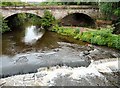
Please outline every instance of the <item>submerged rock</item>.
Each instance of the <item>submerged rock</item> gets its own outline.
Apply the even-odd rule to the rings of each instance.
[[[82,52],[86,55],[91,54],[89,53],[91,52],[87,51]]]
[[[15,64],[19,64],[22,63],[20,64],[28,62],[28,60],[26,56],[22,56],[18,58],[15,62]]]

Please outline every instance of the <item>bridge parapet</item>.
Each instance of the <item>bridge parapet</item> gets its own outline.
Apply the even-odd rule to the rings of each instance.
[[[99,9],[98,6],[84,5],[79,5],[81,6],[75,5],[62,5],[60,6],[7,6],[3,7],[5,6],[0,7],[0,9],[35,9],[33,10],[38,9]]]
[[[37,15],[41,17],[43,16],[45,10],[49,10],[56,18],[56,19],[60,19],[70,14],[75,13],[82,13],[89,16],[90,17],[94,19],[98,18],[100,15],[99,8],[97,6],[83,5],[78,6],[76,5],[71,5],[65,6],[67,5],[63,5],[61,6],[34,6],[30,7],[32,6],[14,7],[0,7],[0,10],[2,10],[1,12],[4,17],[5,18],[6,18],[12,15],[20,13],[31,13]]]

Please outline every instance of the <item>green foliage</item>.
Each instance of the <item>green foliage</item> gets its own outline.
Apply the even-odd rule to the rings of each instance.
[[[40,19],[43,19],[33,14],[32,14],[28,16],[29,20],[31,20],[31,22],[33,25],[37,25],[40,26],[42,22],[42,20]]]
[[[58,27],[60,26],[56,25],[54,27],[53,25],[52,31],[55,32],[59,33],[63,35],[72,36],[74,37],[76,34],[74,29],[70,28]]]
[[[114,30],[110,29],[104,29],[93,31],[82,32],[81,34],[78,32],[76,32],[76,30],[79,31],[77,30],[79,29],[67,28],[63,27],[59,27],[58,25],[54,26],[53,25],[52,31],[62,34],[62,35],[73,36],[75,39],[85,41],[93,44],[102,45],[106,45],[106,46],[115,48],[120,49],[120,35],[118,35],[112,34],[112,31]]]
[[[62,2],[42,2],[38,4],[38,5],[42,6],[40,5],[44,6],[55,5],[62,5]]]
[[[74,33],[78,34],[80,31],[79,27],[78,29],[77,27],[74,32]]]
[[[120,35],[115,35],[111,33],[113,32],[109,29],[101,29],[103,30],[93,31],[83,32],[83,33],[80,38],[82,39],[80,40],[86,41],[93,44],[102,45],[107,45],[107,46],[115,48],[120,49],[120,42],[119,44],[120,40]]]
[[[7,24],[7,21],[2,19],[4,18],[1,16],[0,17],[0,27],[1,25],[0,29],[0,33],[3,33],[10,30],[10,29]]]
[[[21,13],[17,15],[17,17],[19,21],[18,23],[24,23],[27,18],[27,14],[23,13]]]
[[[114,8],[113,12],[116,16],[120,16],[120,7],[119,7],[115,9]]]
[[[55,21],[55,17],[49,12],[51,11],[46,11],[48,10],[44,11],[44,15],[41,20],[42,24],[41,22],[41,26],[45,27],[43,28],[48,28],[54,24],[56,20]]]
[[[3,33],[10,30],[10,29],[7,24],[7,21],[3,20],[2,25],[2,27],[0,29],[0,33]]]
[[[55,0],[57,1],[53,0],[52,1],[50,0],[45,1],[47,2],[43,2],[38,5],[96,5],[98,3],[94,2],[91,2],[88,0],[88,2],[84,2],[80,0],[76,0],[73,2],[66,2],[63,0],[59,0],[61,1]]]
[[[27,3],[18,1],[17,2],[11,1],[13,2],[9,1],[11,2],[6,1],[8,2],[3,1],[5,2],[2,1],[1,5],[0,3],[0,6],[29,6],[31,4]]]
[[[109,47],[113,47],[119,49],[120,49],[120,35],[116,35],[115,34],[111,35],[111,37],[107,40],[109,41],[108,44]]]
[[[107,18],[108,20],[111,16],[113,10],[112,5],[112,3],[110,1],[109,3],[103,2],[104,3],[100,3],[99,7],[102,12],[107,16],[108,16]]]
[[[114,15],[119,17],[120,15],[120,8],[118,4],[120,3],[118,2],[101,2],[99,5],[99,7],[103,14],[104,13],[106,17],[106,20],[111,20],[112,16]]]

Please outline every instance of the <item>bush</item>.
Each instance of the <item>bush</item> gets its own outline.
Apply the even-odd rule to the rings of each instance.
[[[106,46],[115,48],[120,49],[120,35],[118,35],[112,34],[112,30],[108,29],[104,29],[100,30],[94,31],[83,32],[83,33],[80,38],[82,39],[80,40],[86,41],[93,44],[102,45],[108,45]]]
[[[59,27],[57,24],[55,27],[54,25],[52,31],[62,34],[62,35],[73,36],[75,39],[85,41],[93,44],[102,45],[106,45],[106,46],[115,48],[120,49],[120,35],[118,35],[112,34],[112,30],[110,29],[104,29],[93,31],[82,32],[81,35],[78,30],[79,29],[74,29],[70,28]],[[77,32],[75,31],[77,30]]]
[[[42,22],[41,25],[42,26],[45,28],[48,28],[53,25],[55,21],[56,21],[54,16],[48,11],[46,10],[44,13],[44,15],[41,22]]]
[[[0,29],[0,33],[3,33],[10,30],[10,29],[7,24],[7,21],[2,18],[4,17],[0,16],[0,27],[1,25]]]
[[[112,34],[114,35],[110,35],[112,36],[110,37],[108,42],[108,46],[111,47],[115,48],[120,49],[120,35],[118,35]]]
[[[76,29],[69,28],[61,27],[57,26],[59,25],[55,25],[54,27],[53,25],[52,31],[55,32],[59,33],[63,35],[72,36],[74,37],[76,34]]]

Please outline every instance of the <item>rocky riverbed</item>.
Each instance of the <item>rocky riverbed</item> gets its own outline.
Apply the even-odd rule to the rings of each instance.
[[[40,68],[39,67],[38,72],[29,74],[19,75],[9,77],[1,79],[0,80],[1,86],[34,86],[113,86],[117,88],[118,88],[118,80],[120,68],[119,70],[118,65],[118,58],[114,58],[112,59],[106,59],[102,60],[94,61],[87,67],[75,67],[61,66],[56,66],[48,68],[44,67],[45,68]]]
[[[16,55],[12,57],[8,57],[4,56],[1,60],[0,67],[2,69],[1,73],[1,77],[5,77],[6,78],[1,78],[0,81],[1,86],[49,86],[118,86],[118,81],[119,72],[118,63],[120,55],[119,51],[108,48],[100,47],[89,44],[85,45],[85,46],[74,44],[63,42],[58,42],[59,46],[58,48],[51,49],[51,50],[35,52],[30,52],[19,54]],[[33,72],[29,74],[28,75],[29,72]]]

